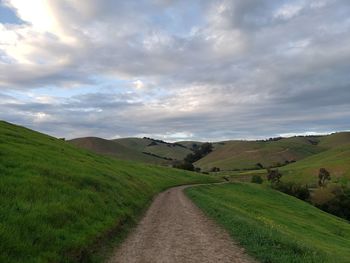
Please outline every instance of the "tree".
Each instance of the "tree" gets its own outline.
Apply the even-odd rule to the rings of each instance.
[[[257,163],[256,165],[259,169],[263,169],[264,168],[262,164],[261,163]]]
[[[268,169],[267,172],[268,172],[267,177],[268,181],[270,181],[272,183],[279,183],[280,181],[280,177],[281,179],[282,175],[278,170],[279,169],[271,170],[273,169]]]
[[[319,176],[319,180],[318,183],[320,187],[325,187],[326,185],[326,181],[329,181],[331,179],[330,174],[325,168],[320,168],[318,178]]]
[[[194,148],[194,153],[191,153],[187,155],[184,159],[185,162],[189,163],[193,163],[197,161],[205,156],[211,152],[213,147],[211,143],[203,143],[202,145],[195,149]]]
[[[213,167],[213,169],[212,167],[210,171],[213,172],[219,172],[220,170],[221,169],[217,167]]]
[[[283,192],[289,195],[293,196],[297,198],[305,201],[309,199],[310,195],[310,193],[308,187],[292,182],[279,182],[278,184],[274,184],[272,187],[276,190]]]
[[[257,175],[253,175],[251,179],[251,182],[254,183],[258,184],[262,184],[263,180],[261,177],[262,176]]]
[[[192,163],[184,162],[179,162],[181,163],[177,163],[173,165],[174,168],[186,170],[193,171],[195,170],[195,168]]]

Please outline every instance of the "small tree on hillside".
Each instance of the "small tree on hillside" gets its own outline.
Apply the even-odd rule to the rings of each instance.
[[[213,172],[219,172],[220,170],[220,168],[218,167],[213,167],[213,169],[212,167],[210,171]]]
[[[318,183],[320,187],[322,187],[326,186],[326,181],[329,181],[331,179],[330,174],[325,168],[320,168],[318,178],[319,176],[319,180]]]
[[[281,179],[282,175],[278,170],[279,169],[271,170],[273,169],[268,169],[267,172],[268,172],[267,177],[268,181],[270,181],[272,183],[279,183],[280,181],[280,177]]]
[[[263,183],[263,178],[262,180],[261,176],[257,175],[253,175],[251,179],[251,181],[252,183],[261,184]]]
[[[265,167],[260,163],[258,163],[256,164],[257,168],[262,169]]]

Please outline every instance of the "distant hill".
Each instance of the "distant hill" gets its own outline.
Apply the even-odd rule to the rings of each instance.
[[[343,145],[335,147],[315,155],[311,156],[300,161],[281,168],[283,175],[285,180],[295,181],[303,183],[314,184],[316,185],[318,180],[318,173],[320,168],[326,168],[330,173],[332,182],[342,181],[344,182],[350,180],[350,144],[348,143]]]
[[[119,141],[108,140],[100,138],[94,137],[86,137],[82,138],[79,138],[67,141],[78,147],[93,151],[100,154],[107,155],[121,159],[142,162],[156,164],[168,164],[170,160],[165,160],[165,159],[145,154],[138,150],[137,149],[128,147],[122,143],[117,142]]]
[[[249,169],[257,169],[260,165],[264,167],[277,166],[296,161],[320,152],[324,150],[323,148],[317,145],[318,143],[317,138],[296,137],[267,141],[230,141],[222,142],[222,146],[218,148],[194,164],[204,170],[208,170],[214,167],[218,167],[222,170]]]
[[[282,167],[278,168],[283,175],[282,181],[291,181],[306,184],[312,187],[316,187],[318,182],[318,174],[320,168],[325,168],[331,173],[331,183],[346,185],[350,182],[350,132],[342,132],[324,136],[312,137],[312,146],[308,145],[306,149],[310,148],[319,152],[314,153],[310,152],[308,153],[304,151],[304,158],[301,158],[295,162],[292,162]],[[253,169],[245,171],[224,171],[219,174],[223,176],[225,175],[237,179],[250,181],[250,176],[255,175],[266,176],[266,169]],[[290,143],[296,140],[298,141],[309,140],[311,137],[295,137],[281,140],[279,141],[285,143]],[[266,156],[259,156],[259,159],[255,159],[254,161],[269,160],[277,155],[272,150],[269,154],[267,151]],[[253,163],[251,157],[245,153],[237,156],[247,155],[247,160],[242,160],[241,165],[248,162]],[[295,148],[294,146],[293,150],[300,154],[303,148]],[[236,157],[230,160],[233,162],[239,159]],[[197,162],[201,162],[205,161],[205,157]],[[213,155],[219,153],[214,151]],[[266,148],[271,149],[271,145]],[[255,142],[252,143],[256,146]],[[283,157],[283,153],[280,157]]]
[[[213,151],[193,164],[201,169],[203,171],[210,171],[213,167],[217,167],[221,170],[247,170],[282,166],[302,160],[309,157],[339,146],[350,144],[350,132],[342,132],[324,136],[298,136],[287,138],[273,138],[266,140],[249,141],[239,140],[235,140],[212,143],[213,147]],[[124,159],[156,164],[169,165],[177,160],[182,160],[189,154],[194,152],[204,142],[192,141],[181,141],[174,143],[170,143],[150,138],[124,138],[112,140],[108,140],[92,137],[73,139],[70,142],[78,146],[101,154],[110,155],[120,159]]]
[[[188,154],[192,152],[192,150],[184,145],[177,143],[171,143],[160,140],[149,138],[143,137],[145,138],[125,138],[113,140],[115,142],[117,142],[129,148],[145,153],[153,154],[153,155],[174,160],[183,160]]]
[[[150,138],[125,138],[110,140],[94,137],[85,137],[67,141],[79,147],[90,150],[97,153],[107,155],[121,159],[164,165],[168,165],[177,160],[182,160],[192,151],[185,146],[177,143],[170,143]]]

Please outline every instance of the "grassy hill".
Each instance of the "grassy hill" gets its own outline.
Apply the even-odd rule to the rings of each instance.
[[[193,151],[180,144],[174,143],[168,143],[160,140],[156,140],[149,138],[124,138],[112,140],[108,140],[94,137],[87,137],[85,138],[79,138],[71,140],[69,142],[79,147],[90,150],[97,153],[107,155],[121,159],[157,164],[168,165],[174,160],[183,160],[183,158]]]
[[[119,160],[99,155],[80,149],[64,141],[18,126],[4,122],[0,123],[0,262],[7,263],[24,262],[28,263],[53,262],[96,262],[95,252],[113,236],[119,238],[123,232],[134,222],[155,194],[171,186],[190,183],[211,182],[213,178],[179,170],[142,164]]]
[[[296,163],[291,164],[284,167],[280,169],[283,174],[284,180],[294,181],[307,184],[312,184],[316,185],[318,180],[318,173],[320,168],[325,168],[331,173],[331,177],[333,182],[342,181],[350,181],[350,144],[344,144],[343,146],[339,146],[309,157],[302,160]],[[328,138],[327,141],[328,144]]]
[[[165,159],[145,154],[138,150],[127,146],[122,143],[118,141],[108,140],[100,138],[94,137],[86,137],[84,138],[79,138],[68,141],[78,147],[82,148],[101,154],[110,156],[115,157],[119,159],[134,161],[149,163],[154,164],[166,164],[170,162]]]
[[[229,141],[223,142],[212,152],[194,164],[204,170],[209,170],[213,167],[218,167],[222,170],[249,169],[257,169],[257,163],[261,164],[265,167],[276,166],[290,162],[299,160],[326,150],[326,147],[318,146],[318,137],[293,137],[289,138],[285,138],[275,141]]]
[[[165,158],[176,160],[183,160],[188,154],[193,152],[185,146],[177,143],[170,143],[159,140],[155,140],[150,138],[124,138],[120,139],[113,140],[129,148],[136,150],[140,152],[148,153]]]
[[[342,132],[325,136],[315,137],[317,144],[316,146],[322,151],[318,153],[313,154],[298,161],[279,168],[283,175],[282,180],[285,181],[292,181],[313,186],[316,186],[318,179],[318,173],[320,168],[325,168],[331,173],[332,183],[345,183],[350,181],[350,132]],[[253,170],[239,171],[223,171],[218,174],[222,176],[227,176],[246,181],[245,178],[249,181],[252,175],[257,175],[266,176],[266,169],[251,169]]]
[[[349,263],[350,253],[350,224],[346,221],[326,213],[298,199],[259,185],[236,183],[237,184],[192,187],[186,191],[190,198],[211,217],[224,227],[248,252],[262,262],[280,263],[326,262]]]

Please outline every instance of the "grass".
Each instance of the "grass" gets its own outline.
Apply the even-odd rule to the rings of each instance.
[[[304,159],[300,161],[286,166],[280,169],[283,174],[283,180],[299,182],[305,184],[317,185],[318,177],[318,173],[320,168],[325,168],[330,171],[331,175],[332,181],[335,182],[345,183],[350,180],[350,145],[348,144],[346,145],[337,147],[318,154]]]
[[[180,146],[176,144],[168,143],[156,142],[150,139],[146,138],[124,138],[120,139],[113,140],[129,148],[136,150],[140,152],[145,152],[153,154],[157,156],[179,160],[183,160],[188,154],[192,152],[191,150]]]
[[[312,143],[315,138],[312,140],[306,137],[290,137],[292,138],[287,138],[276,141],[269,141],[265,142],[261,141],[229,141],[225,142],[209,154],[195,163],[199,167],[204,170],[209,170],[213,167],[218,167],[222,170],[247,169],[257,169],[257,163],[261,164],[265,167],[282,165],[287,161],[296,161],[321,152],[327,149],[327,148]]]
[[[92,151],[96,153],[105,155],[113,157],[120,159],[142,162],[147,163],[165,165],[170,163],[166,159],[158,158],[153,156],[147,155],[138,150],[123,144],[122,141],[116,140],[108,140],[100,138],[94,137],[87,137],[83,138],[79,138],[68,141],[78,147]]]
[[[192,152],[191,150],[176,144],[157,142],[147,138],[124,138],[112,140],[108,140],[94,137],[86,137],[84,138],[79,138],[71,140],[69,142],[81,148],[87,149],[97,153],[118,158],[121,159],[163,165],[170,165],[171,163],[170,159],[177,160],[183,160],[188,154]]]
[[[199,186],[186,189],[186,193],[196,204],[221,225],[245,248],[247,252],[261,262],[294,262],[318,262],[349,262],[350,254],[350,224],[346,221],[326,213],[306,203],[287,195],[259,185],[239,183],[225,185]]]
[[[56,262],[94,262],[100,260],[95,252],[99,249],[99,245],[109,240],[112,236],[120,239],[121,233],[135,221],[149,203],[154,195],[171,186],[192,183],[205,183],[215,181],[213,178],[179,170],[118,160],[98,155],[78,148],[64,141],[17,126],[4,122],[0,122],[0,262],[5,263],[23,262],[27,263]]]

